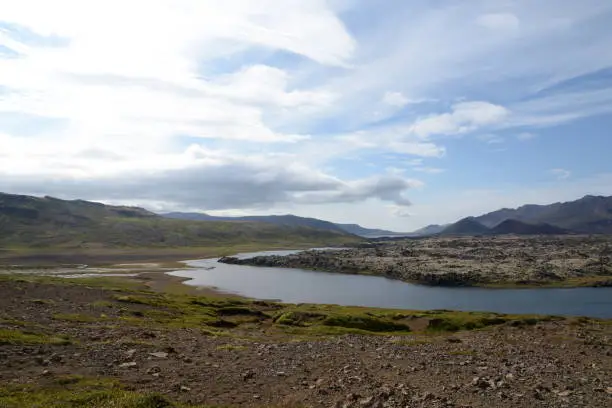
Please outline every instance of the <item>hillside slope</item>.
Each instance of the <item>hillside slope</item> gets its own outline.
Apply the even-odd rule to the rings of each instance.
[[[0,246],[5,248],[18,247],[58,247],[81,248],[114,247],[172,247],[217,246],[256,242],[263,243],[295,243],[338,244],[358,241],[357,237],[345,233],[314,228],[267,224],[259,222],[239,221],[192,221],[164,218],[141,208],[107,205],[79,200],[69,201],[48,197],[35,197],[0,193]]]
[[[285,215],[255,216],[230,217],[214,216],[204,213],[193,213],[173,212],[171,213],[160,214],[164,217],[176,219],[191,220],[224,221],[252,221],[269,223],[277,225],[306,227],[351,234],[366,237],[408,235],[386,230],[365,228],[357,224],[338,224],[323,220],[314,218],[296,216],[291,214]]]
[[[490,232],[489,228],[488,228],[477,221],[472,217],[468,217],[448,226],[442,230],[441,235],[479,235],[486,234]]]
[[[548,205],[525,205],[515,209],[506,208],[476,217],[475,220],[484,225],[491,228],[508,219],[512,219],[526,223],[537,224],[544,223],[576,232],[587,233],[612,233],[612,197],[596,196],[586,196],[578,200]]]
[[[525,235],[560,235],[568,233],[568,231],[545,223],[539,224],[531,224],[512,219],[508,219],[491,229],[489,233],[495,235],[504,235],[508,234]]]
[[[410,233],[410,235],[415,236],[424,236],[435,235],[441,233],[444,229],[448,227],[448,225],[431,224]]]

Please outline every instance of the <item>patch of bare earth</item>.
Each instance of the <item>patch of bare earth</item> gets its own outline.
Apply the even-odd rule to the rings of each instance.
[[[8,281],[0,283],[0,329],[39,333],[71,339],[65,343],[21,344],[17,342],[0,342],[0,384],[45,384],[62,375],[77,375],[118,379],[127,389],[145,393],[158,392],[178,402],[229,406],[380,407],[612,407],[612,324],[583,319],[543,322],[530,326],[513,327],[505,324],[484,330],[432,335],[363,335],[351,334],[307,338],[277,331],[273,336],[265,322],[258,323],[257,319],[234,330],[214,332],[208,327],[176,327],[155,325],[147,316],[169,312],[162,306],[123,302],[117,292],[86,287]]]

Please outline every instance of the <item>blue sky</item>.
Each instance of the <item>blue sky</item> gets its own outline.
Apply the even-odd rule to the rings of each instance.
[[[290,0],[165,1],[97,2],[25,0],[17,2],[0,0],[0,191],[141,205],[159,211],[203,211],[219,214],[294,214],[406,231],[432,223],[445,223],[502,207],[572,200],[587,194],[612,195],[612,137],[612,3],[606,0],[538,2],[524,0],[424,1]]]

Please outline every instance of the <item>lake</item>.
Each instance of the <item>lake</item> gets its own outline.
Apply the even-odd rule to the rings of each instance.
[[[259,299],[274,299],[289,303],[310,303],[348,305],[401,309],[423,310],[440,309],[526,314],[544,314],[612,318],[612,288],[565,288],[499,289],[421,286],[381,277],[339,274],[288,268],[258,267],[218,263],[217,258],[186,262],[195,269],[170,272],[175,276],[191,278],[186,285],[213,287],[222,291]],[[293,253],[297,251],[271,251],[241,254],[237,257],[245,258],[261,255],[277,254],[281,255]]]

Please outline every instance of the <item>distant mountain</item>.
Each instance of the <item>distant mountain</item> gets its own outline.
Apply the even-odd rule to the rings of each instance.
[[[269,223],[277,225],[306,227],[338,232],[347,233],[364,237],[397,236],[409,235],[386,230],[365,228],[357,224],[338,224],[314,218],[301,217],[293,215],[250,216],[234,217],[222,217],[212,216],[205,213],[188,213],[174,212],[172,213],[161,214],[163,217],[187,220],[228,221],[253,221]]]
[[[112,247],[185,247],[212,246],[260,243],[280,244],[307,243],[332,245],[347,242],[357,242],[358,238],[341,230],[334,231],[327,228],[317,228],[312,226],[278,225],[249,221],[212,221],[208,220],[192,221],[165,218],[144,209],[136,207],[114,206],[80,200],[67,201],[49,197],[38,197],[0,193],[0,247],[40,247],[89,248]]]
[[[490,229],[485,226],[477,221],[474,217],[468,217],[448,226],[441,231],[440,235],[483,235],[489,233]]]
[[[581,233],[612,233],[612,197],[596,196],[589,195],[575,201],[545,205],[525,205],[515,209],[504,208],[475,218],[479,223],[491,228],[506,220],[511,219],[526,223],[537,224],[545,223],[556,227]]]
[[[357,224],[335,224],[343,230],[349,233],[360,236],[367,237],[385,237],[402,236],[406,236],[411,235],[408,233],[395,232],[391,231],[382,229],[372,229],[363,227]]]
[[[432,224],[414,231],[409,234],[412,236],[424,236],[435,235],[440,233],[449,225],[444,225]]]
[[[166,218],[178,219],[185,220],[208,221],[223,221],[230,220],[230,217],[218,217],[209,215],[205,213],[199,213],[189,212],[185,213],[181,212],[169,212],[171,213],[159,214],[159,215]]]
[[[507,219],[488,231],[490,234],[497,235],[513,234],[520,235],[560,235],[568,233],[567,230],[544,223],[540,224],[531,224],[512,219]]]

